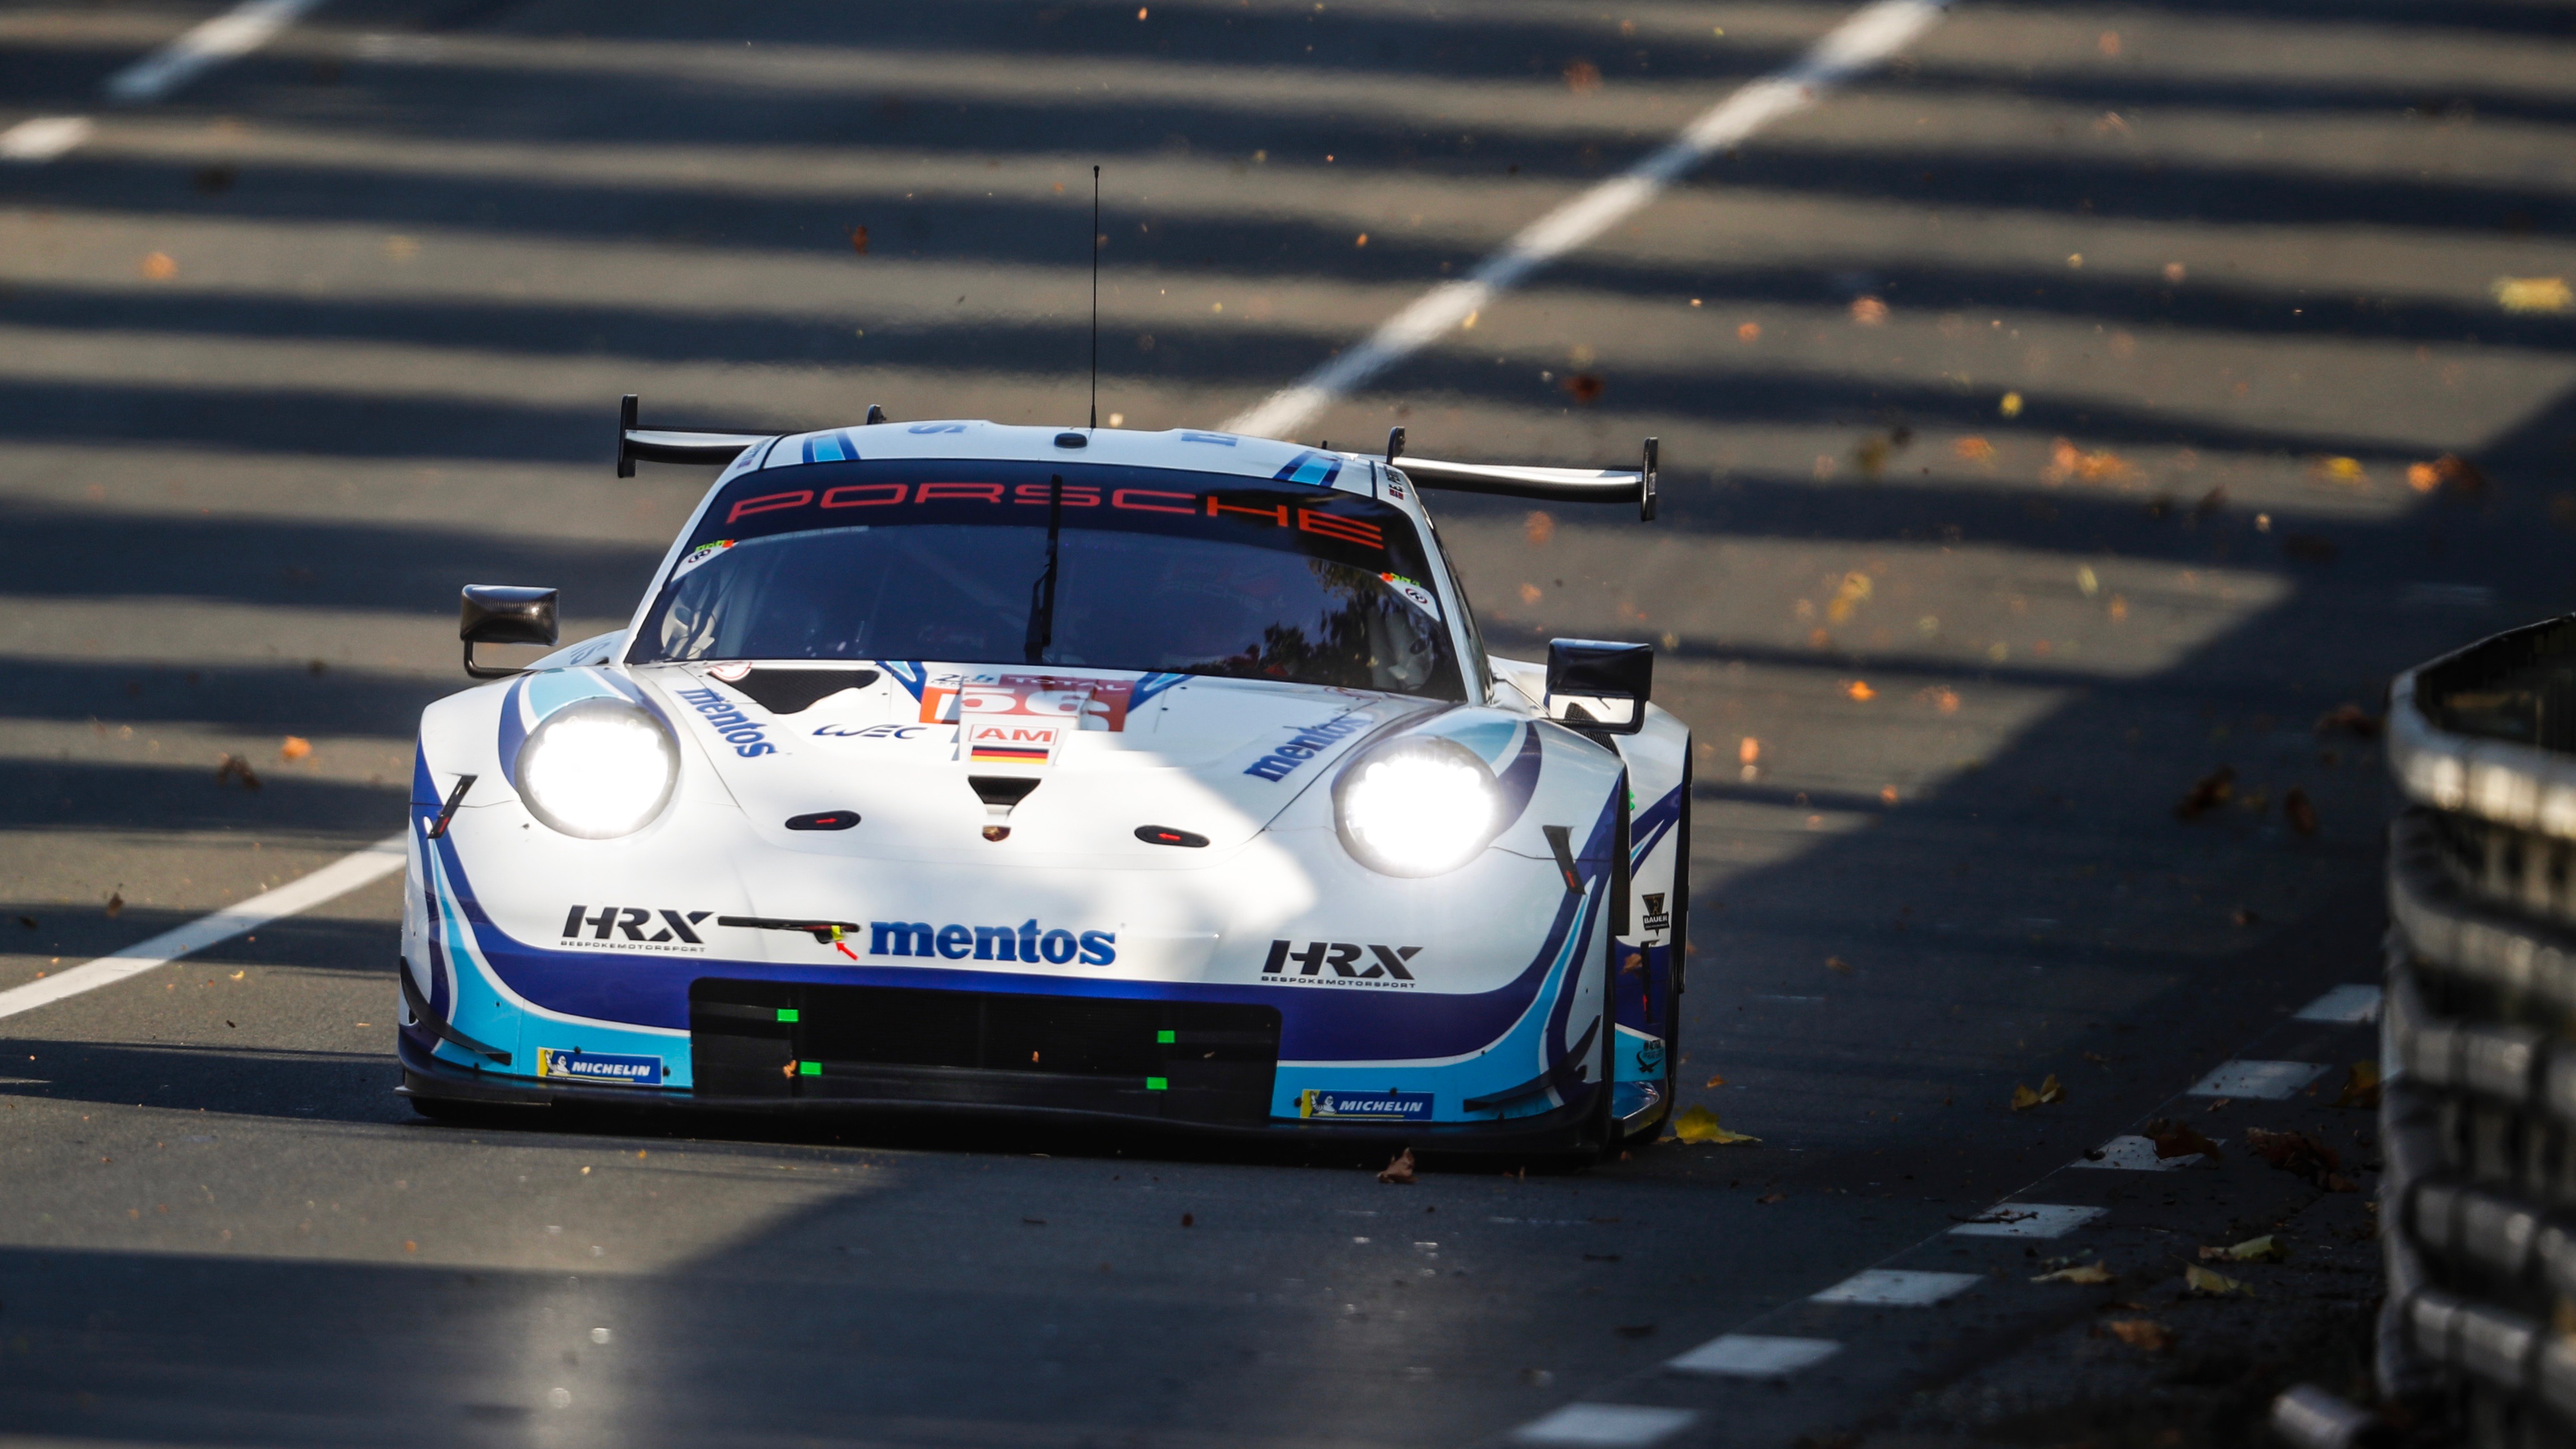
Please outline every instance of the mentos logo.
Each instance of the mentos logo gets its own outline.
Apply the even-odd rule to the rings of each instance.
[[[1088,930],[1077,933],[1063,928],[1042,929],[1034,917],[1018,926],[931,925],[925,922],[870,922],[869,955],[881,957],[927,957],[1028,962],[1064,965],[1079,957],[1082,965],[1107,966],[1116,962],[1115,932]]]
[[[1243,773],[1275,782],[1283,780],[1316,754],[1322,753],[1372,722],[1374,715],[1366,710],[1351,712],[1320,724],[1299,727],[1291,739],[1254,761]]]
[[[698,712],[705,723],[731,745],[738,756],[750,758],[777,753],[776,747],[766,741],[763,726],[747,715],[717,690],[710,688],[677,691],[678,697]]]

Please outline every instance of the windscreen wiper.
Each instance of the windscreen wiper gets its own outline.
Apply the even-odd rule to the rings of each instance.
[[[1032,665],[1044,664],[1046,651],[1052,643],[1062,513],[1063,479],[1059,473],[1050,477],[1046,563],[1041,575],[1033,584],[1031,612],[1024,643],[1025,662]]]

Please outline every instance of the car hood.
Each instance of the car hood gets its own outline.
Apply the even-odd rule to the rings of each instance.
[[[1390,725],[1450,708],[1436,702],[1379,693],[1273,682],[1130,672],[877,662],[862,664],[654,665],[629,671],[665,709],[675,730],[699,750],[763,839],[782,848],[835,855],[998,864],[997,843],[1019,862],[1054,856],[1097,866],[1182,867],[1246,843],[1360,743]],[[1176,848],[1137,837],[1148,826],[1206,841],[1204,849]],[[820,829],[813,816],[856,815],[856,824]]]

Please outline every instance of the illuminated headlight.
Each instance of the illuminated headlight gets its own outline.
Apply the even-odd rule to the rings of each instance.
[[[654,820],[667,802],[675,784],[678,760],[674,746],[664,729],[642,709],[622,701],[600,698],[580,701],[551,714],[527,737],[517,759],[516,782],[522,798],[536,817],[560,833],[588,839],[605,839],[629,834]]]
[[[1479,853],[1501,828],[1500,792],[1485,762],[1464,747],[1446,739],[1416,736],[1370,750],[1341,773],[1333,787],[1337,826],[1346,847],[1358,861],[1384,874],[1408,877],[1433,876],[1458,868]]]

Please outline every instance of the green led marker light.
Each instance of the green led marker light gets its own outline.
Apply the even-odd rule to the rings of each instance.
[[[781,1023],[798,1023],[801,1019],[797,1008],[781,1008],[777,1010],[776,1020]]]
[[[1157,1042],[1163,1044],[1171,1044],[1176,1043],[1176,1032],[1172,1030],[1159,1030],[1157,1034]]]
[[[1157,1076],[1146,1078],[1146,1088],[1150,1091],[1162,1091],[1168,1089],[1168,1082],[1166,1078]]]
[[[799,1075],[819,1077],[822,1073],[822,1063],[814,1061],[805,1061],[798,1064]]]

